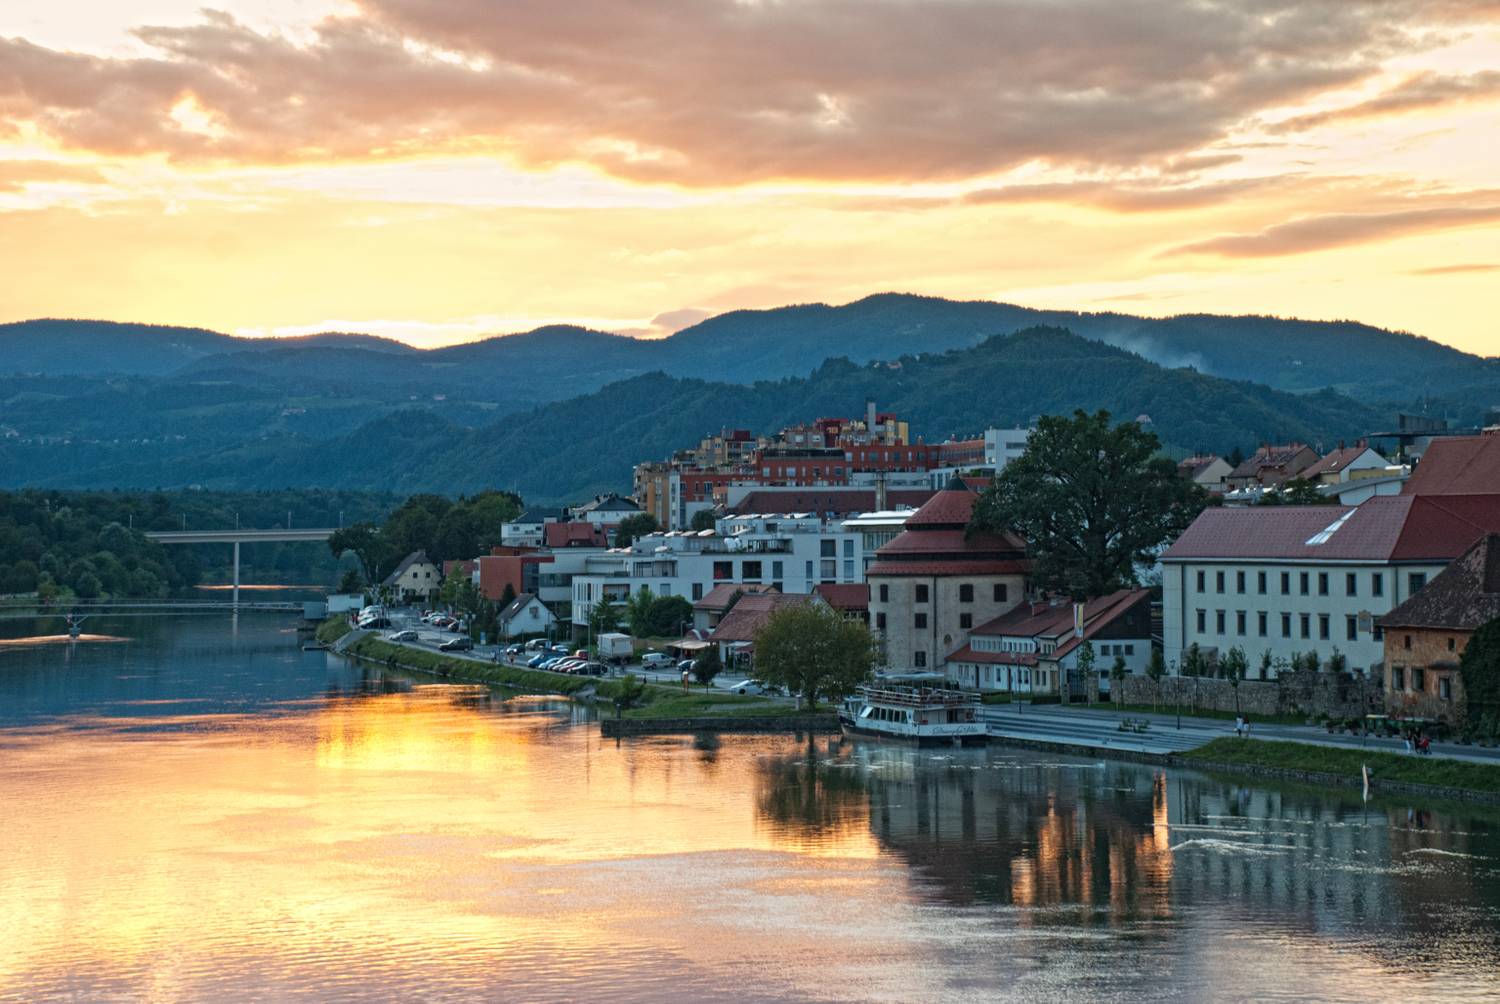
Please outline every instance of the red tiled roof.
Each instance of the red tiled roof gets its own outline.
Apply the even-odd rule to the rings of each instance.
[[[834,491],[813,489],[764,489],[750,492],[736,505],[729,507],[729,515],[805,512],[818,513],[830,512],[840,515],[870,512],[877,510],[876,491],[870,490]],[[920,507],[936,494],[928,489],[892,489],[887,492],[886,508]]]
[[[1260,506],[1206,509],[1162,556],[1163,561],[1206,559],[1247,559],[1321,561],[1352,560],[1386,561],[1449,560],[1466,550],[1484,531],[1500,529],[1500,500],[1480,496],[1431,498],[1404,496],[1375,496],[1359,506]],[[1313,542],[1326,533],[1321,543]]]
[[[867,577],[934,576],[1028,575],[1033,564],[1027,559],[966,559],[940,560],[901,561],[877,561],[866,572]]]
[[[1230,475],[1237,478],[1254,477],[1263,470],[1285,466],[1294,460],[1304,451],[1310,451],[1310,447],[1300,443],[1263,446],[1236,467]]]
[[[1392,554],[1392,560],[1411,560],[1432,559],[1448,561],[1463,553],[1485,532],[1500,532],[1500,496],[1489,495],[1416,496],[1409,517]]]
[[[813,591],[820,596],[833,608],[845,611],[860,611],[867,610],[869,605],[870,589],[867,584],[818,584]]]
[[[971,631],[971,638],[982,636],[1061,639],[1049,658],[1063,658],[1083,641],[1090,638],[1141,603],[1149,603],[1150,589],[1123,589],[1087,602],[1084,608],[1084,633],[1082,639],[1074,635],[1073,603],[1067,602],[1037,608],[1025,603]],[[993,655],[997,653],[979,652],[975,655]]]
[[[1037,653],[1029,653],[977,651],[967,644],[947,656],[946,662],[1034,666],[1038,663]]]
[[[705,595],[693,603],[694,609],[716,610],[724,608],[735,594],[748,595],[776,592],[773,586],[757,583],[721,583],[716,585]]]
[[[1338,473],[1371,448],[1362,443],[1354,446],[1333,450],[1299,473],[1300,478],[1312,480],[1326,473]]]
[[[951,527],[961,529],[967,525],[979,496],[966,486],[961,488],[953,486],[951,481],[950,486],[935,494],[912,515],[905,524],[907,529]]]
[[[774,592],[746,595],[726,614],[710,635],[710,639],[716,642],[753,642],[755,633],[764,625],[774,611],[786,606],[811,602],[814,597],[810,594],[783,594]]]
[[[583,521],[574,521],[565,523],[550,523],[543,526],[544,543],[549,547],[593,546],[602,547],[607,546],[606,527]]]
[[[1403,489],[1403,495],[1459,495],[1500,494],[1500,434],[1463,437],[1440,437],[1432,440]]]
[[[1491,533],[1483,537],[1414,595],[1378,620],[1382,627],[1446,628],[1472,631],[1500,616],[1500,534]]]

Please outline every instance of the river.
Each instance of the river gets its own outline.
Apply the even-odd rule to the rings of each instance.
[[[7,621],[0,649],[0,997],[28,1000],[879,1000],[1333,1000],[1500,999],[1500,811],[1267,784],[1132,764],[1005,750],[929,752],[823,737],[603,740],[588,711],[566,702],[394,675],[300,649],[296,633],[274,615],[90,620],[95,641],[16,641],[47,627]]]

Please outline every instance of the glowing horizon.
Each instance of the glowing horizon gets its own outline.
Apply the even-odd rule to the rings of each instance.
[[[11,280],[0,288],[0,322],[60,316],[192,326],[251,337],[349,331],[432,347],[566,323],[638,337],[661,337],[715,314],[898,292],[1053,309],[1160,316],[1199,312],[1363,321],[1486,355],[1500,355],[1500,192],[1483,137],[1500,131],[1500,9],[1488,0],[1156,0],[1126,9],[1104,1],[796,0],[782,3],[656,0],[633,6],[456,0],[228,0],[218,12],[181,0],[119,6],[98,0],[25,1],[0,15],[0,229]]]

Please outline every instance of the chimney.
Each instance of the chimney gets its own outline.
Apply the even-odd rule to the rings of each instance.
[[[873,441],[877,415],[875,402],[867,399],[866,408],[867,436]]]

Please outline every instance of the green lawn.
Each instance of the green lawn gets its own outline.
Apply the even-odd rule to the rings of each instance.
[[[794,705],[738,695],[698,693],[684,694],[679,692],[673,696],[659,696],[643,706],[629,709],[624,712],[624,717],[637,719],[648,718],[746,717],[779,716],[801,714]]]
[[[1185,759],[1321,772],[1355,778],[1359,777],[1361,765],[1368,765],[1374,779],[1437,785],[1489,792],[1500,791],[1500,767],[1433,756],[1428,757],[1319,746],[1292,742],[1249,740],[1226,736],[1180,755]]]

